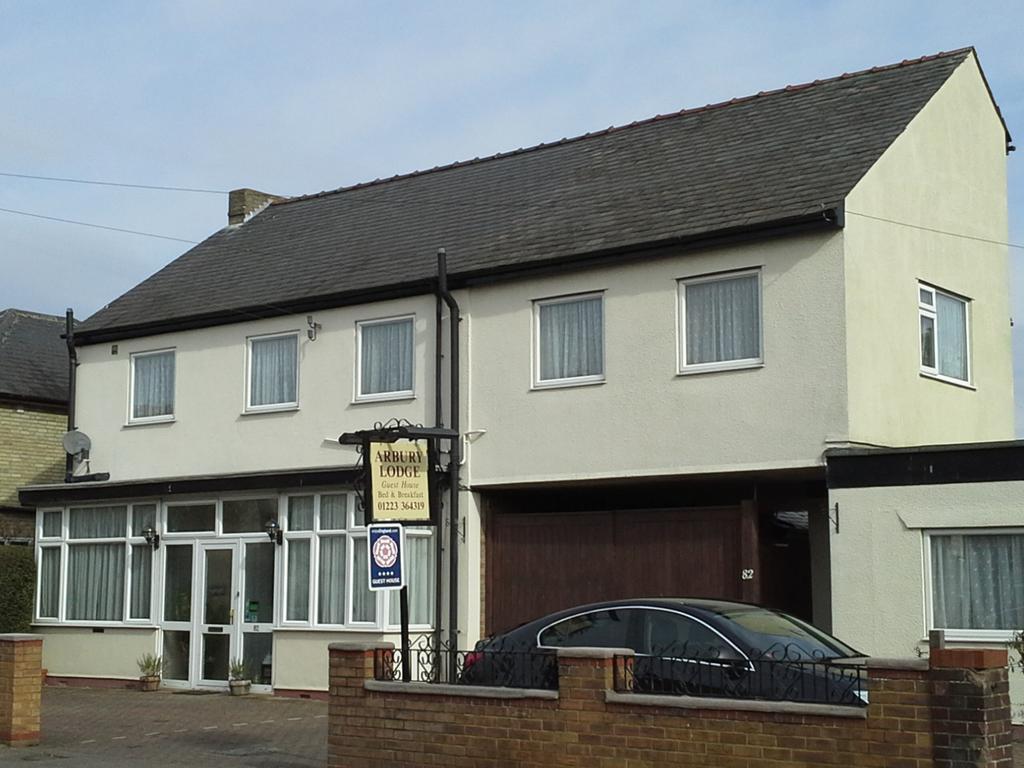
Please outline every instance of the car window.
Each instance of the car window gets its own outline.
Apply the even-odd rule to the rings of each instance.
[[[857,652],[837,639],[826,634],[812,626],[793,617],[769,610],[747,607],[720,613],[736,625],[750,647],[761,654],[771,657],[812,658],[828,658],[858,656]]]
[[[672,611],[658,610],[644,611],[641,648],[640,652],[657,656],[683,658],[737,660],[742,657],[718,634],[705,625],[691,618]]]
[[[636,611],[632,609],[607,609],[577,615],[563,620],[545,629],[540,633],[539,642],[541,646],[554,647],[588,647],[621,648],[633,647],[626,642],[629,635],[629,623]]]

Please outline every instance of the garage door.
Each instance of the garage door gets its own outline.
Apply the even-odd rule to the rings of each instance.
[[[503,512],[490,515],[486,537],[487,591],[485,598],[486,633],[499,632],[542,615],[580,603],[635,597],[680,596],[740,599],[742,583],[740,579],[741,509],[734,507],[670,510],[519,514]]]

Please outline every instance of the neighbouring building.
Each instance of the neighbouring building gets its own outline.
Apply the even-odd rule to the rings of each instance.
[[[63,337],[65,318],[9,308],[0,312],[0,543],[31,543],[35,534],[35,510],[19,503],[18,486],[60,482],[64,476],[65,455],[60,442],[67,423],[68,381],[68,353]]]
[[[441,460],[462,462],[455,520],[449,499],[441,527],[410,530],[413,626],[467,648],[478,636],[574,602],[639,595],[709,595],[769,603],[847,633],[870,654],[888,649],[865,615],[899,589],[908,652],[939,620],[923,582],[899,576],[923,565],[931,522],[907,539],[887,581],[863,577],[879,565],[863,526],[896,513],[830,487],[826,462],[857,449],[1012,440],[1013,433],[1005,164],[1010,138],[971,48],[663,116],[562,141],[305,197],[280,199],[244,189],[232,194],[230,224],[88,319],[78,330],[77,423],[92,439],[91,466],[110,480],[23,487],[22,502],[38,508],[40,580],[37,618],[51,675],[129,679],[143,652],[164,654],[166,686],[223,686],[230,658],[245,658],[262,685],[281,691],[325,691],[329,640],[394,637],[397,601],[367,590],[366,527],[355,493],[356,454],[336,438],[392,419],[459,427]],[[438,291],[436,248],[447,249],[449,296]],[[1024,512],[1005,508],[1000,525],[1024,532]],[[987,517],[964,515],[958,526],[988,525]]]

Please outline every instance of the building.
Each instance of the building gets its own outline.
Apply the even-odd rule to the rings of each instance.
[[[66,428],[68,391],[68,353],[62,336],[65,325],[64,318],[10,308],[0,311],[0,543],[31,543],[35,533],[35,511],[19,503],[18,488],[23,485],[60,482],[64,476],[65,456],[60,439]]]
[[[133,679],[135,658],[153,650],[165,655],[165,685],[223,686],[230,658],[244,657],[260,683],[279,692],[325,690],[327,641],[394,635],[396,601],[366,589],[366,528],[355,493],[356,456],[337,436],[394,420],[455,427],[462,438],[445,447],[442,464],[458,466],[458,493],[446,505],[442,527],[411,530],[413,627],[466,648],[480,635],[573,602],[642,594],[716,595],[778,605],[827,627],[849,627],[864,582],[846,569],[871,554],[843,549],[826,472],[826,457],[836,450],[1009,440],[1013,417],[1006,231],[1005,163],[1010,138],[971,48],[690,110],[555,143],[301,198],[281,199],[244,189],[231,194],[229,225],[88,319],[78,330],[77,424],[92,437],[91,467],[109,480],[25,487],[22,502],[39,508],[39,626],[51,675]],[[447,248],[450,294],[440,291],[435,248]],[[925,591],[907,598],[923,607]]]

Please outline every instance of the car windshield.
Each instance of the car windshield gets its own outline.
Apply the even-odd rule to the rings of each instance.
[[[755,653],[771,658],[806,659],[842,658],[861,656],[858,652],[835,638],[796,618],[765,609],[744,607],[719,612],[721,616],[733,623],[737,632]]]

